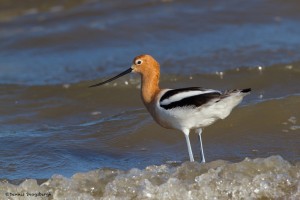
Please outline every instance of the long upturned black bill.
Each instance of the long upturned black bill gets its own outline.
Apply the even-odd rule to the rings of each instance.
[[[125,71],[121,73],[116,76],[109,79],[103,82],[98,83],[90,86],[88,87],[94,87],[99,86],[112,81],[116,79],[129,73],[132,72],[132,68],[130,68]]]

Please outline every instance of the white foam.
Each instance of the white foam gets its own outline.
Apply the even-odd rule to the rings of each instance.
[[[300,199],[300,162],[293,165],[286,161],[281,156],[272,156],[267,158],[247,159],[238,163],[230,163],[226,161],[219,160],[204,164],[186,162],[178,166],[171,165],[149,166],[143,170],[134,168],[128,171],[124,171],[112,169],[101,169],[84,173],[78,173],[70,178],[66,178],[60,175],[55,175],[42,185],[38,185],[36,180],[26,180],[19,185],[13,185],[3,181],[0,185],[0,199],[5,199],[5,192],[16,193],[27,193],[25,192],[51,194],[51,197],[35,197],[35,199],[104,199],[194,199]]]

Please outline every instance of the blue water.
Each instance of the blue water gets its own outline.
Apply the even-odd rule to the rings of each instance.
[[[284,13],[288,9],[281,5],[290,6],[283,3],[276,3],[268,8],[259,8],[264,5],[271,5],[266,2],[254,1],[242,6],[239,2],[235,1],[228,3],[217,1],[210,3],[202,3],[195,1],[163,3],[156,2],[150,3],[143,3],[132,1],[127,6],[120,3],[87,3],[70,9],[52,13],[39,13],[22,16],[16,16],[13,20],[1,23],[0,36],[0,62],[1,70],[0,79],[1,83],[34,84],[49,84],[70,83],[99,78],[115,73],[130,66],[134,56],[145,53],[155,56],[163,66],[163,71],[171,74],[204,72],[212,73],[242,66],[267,66],[277,63],[287,63],[299,60],[300,35],[299,16],[292,13]]]

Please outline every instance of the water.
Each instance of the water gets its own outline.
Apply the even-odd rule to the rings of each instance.
[[[220,160],[204,164],[186,162],[180,165],[162,165],[158,166],[152,165],[142,170],[134,168],[128,171],[110,169],[106,168],[83,173],[76,174],[71,178],[66,178],[60,175],[56,175],[41,185],[38,185],[36,180],[30,179],[26,180],[18,186],[7,183],[4,185],[1,192],[8,192],[6,196],[19,195],[23,195],[28,198],[35,195],[43,199],[131,199],[200,199],[237,199],[299,199],[299,164],[294,166],[284,160],[279,156],[273,156],[268,158],[246,159],[238,163],[232,163]],[[30,193],[26,192],[30,189]]]
[[[300,150],[299,146],[300,138],[300,53],[300,6],[298,1],[253,1],[249,2],[231,1],[132,1],[78,1],[67,3],[48,1],[32,1],[23,5],[12,1],[0,1],[0,158],[0,199],[25,199],[26,193],[50,193],[40,199],[100,199],[199,199],[229,199],[253,198],[260,199],[300,199]],[[161,63],[161,87],[168,88],[198,86],[223,90],[235,88],[246,88],[251,87],[253,91],[229,117],[203,130],[203,139],[207,164],[189,163],[187,150],[183,134],[172,130],[166,130],[155,124],[143,106],[140,97],[139,75],[129,75],[104,86],[92,89],[88,86],[129,68],[134,57],[143,53],[151,54]],[[196,134],[192,134],[191,139],[196,159],[200,160]],[[6,196],[6,192],[19,193],[25,196]]]

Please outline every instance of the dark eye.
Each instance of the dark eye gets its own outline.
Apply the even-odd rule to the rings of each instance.
[[[136,63],[138,65],[142,64],[142,60],[137,60]]]

